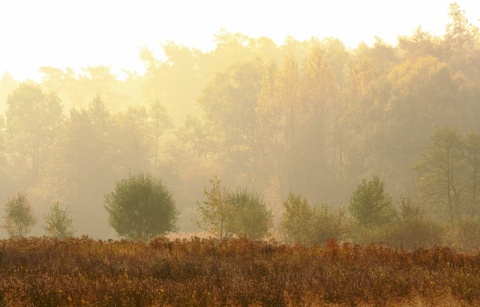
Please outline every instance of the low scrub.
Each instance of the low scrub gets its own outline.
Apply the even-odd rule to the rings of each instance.
[[[288,245],[272,242],[237,239],[224,240],[199,238],[170,240],[165,238],[157,238],[148,243],[128,241],[98,241],[85,237],[61,240],[44,238],[23,238],[0,241],[0,304],[8,306],[78,306],[82,305],[119,306],[175,306],[242,305],[295,306],[336,304],[343,305],[403,305],[422,304],[433,305],[447,302],[454,305],[480,305],[480,253],[458,253],[448,248],[438,248],[409,250],[395,249],[374,245],[362,246],[344,243],[339,245],[333,239],[321,246]]]

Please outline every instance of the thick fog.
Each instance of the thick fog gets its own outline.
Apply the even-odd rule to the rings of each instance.
[[[267,37],[253,38],[237,33],[222,32],[213,51],[204,52],[170,42],[163,46],[166,59],[158,59],[147,49],[141,51],[146,73],[142,75],[131,73],[126,79],[119,79],[105,66],[86,67],[80,71],[50,67],[41,67],[41,82],[19,82],[6,73],[0,82],[0,199],[2,203],[20,190],[27,193],[38,221],[31,235],[43,235],[42,219],[51,204],[57,201],[71,210],[76,235],[86,235],[102,238],[116,238],[115,232],[110,228],[104,204],[105,195],[112,191],[117,181],[136,173],[148,173],[162,180],[171,192],[180,215],[177,223],[180,232],[200,232],[194,221],[199,217],[197,208],[210,179],[216,176],[230,189],[247,188],[261,194],[278,222],[283,210],[282,203],[291,191],[304,196],[313,204],[326,204],[333,208],[345,207],[361,179],[379,176],[396,204],[404,193],[422,202],[427,210],[440,211],[427,206],[423,174],[418,165],[424,160],[436,128],[451,127],[461,134],[480,132],[480,39],[478,28],[468,23],[458,7],[453,6],[444,37],[436,37],[419,29],[411,35],[399,37],[397,44],[392,46],[378,38],[373,45],[360,44],[356,49],[346,48],[342,41],[334,38],[299,41],[291,38],[279,46]],[[476,212],[478,201],[475,197],[476,182],[465,181],[464,186],[458,188],[458,215]]]

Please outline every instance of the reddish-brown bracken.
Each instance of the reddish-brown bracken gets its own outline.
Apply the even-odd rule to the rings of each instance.
[[[127,241],[102,241],[84,237],[62,240],[47,238],[30,238],[0,241],[0,305],[5,306],[208,306],[214,305],[253,306],[381,305],[476,305],[480,304],[480,252],[461,253],[444,247],[412,250],[395,249],[378,245],[361,246],[329,240],[322,246],[287,245],[271,241],[254,241],[243,239],[218,240],[201,238],[177,239],[158,238],[146,243]]]

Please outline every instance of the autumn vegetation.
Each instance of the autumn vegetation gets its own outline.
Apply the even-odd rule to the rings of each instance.
[[[480,303],[480,258],[478,254],[458,253],[448,248],[419,249],[412,251],[393,249],[376,245],[362,246],[346,243],[339,245],[334,241],[330,241],[323,247],[319,246],[287,245],[274,242],[256,241],[241,239],[222,240],[193,238],[189,240],[171,240],[159,238],[147,243],[128,241],[99,241],[85,237],[62,240],[39,238],[35,239],[5,240],[0,242],[0,270],[2,277],[0,281],[0,300],[3,305],[41,306],[64,305],[166,306],[240,305],[297,306],[333,304],[338,305],[414,305],[422,304],[473,305]]]
[[[0,195],[3,217],[0,245],[0,305],[44,306],[69,305],[155,306],[262,305],[272,306],[325,305],[480,305],[480,64],[480,30],[469,22],[460,7],[453,2],[444,37],[435,37],[419,28],[409,36],[400,36],[394,47],[379,39],[371,46],[364,44],[350,50],[338,39],[330,38],[299,41],[288,37],[283,45],[276,45],[268,37],[251,38],[238,33],[218,32],[216,49],[206,52],[169,42],[162,46],[165,58],[155,58],[151,50],[141,50],[146,74],[129,73],[121,80],[106,67],[88,67],[80,71],[50,67],[40,67],[43,77],[40,81],[17,82],[6,73],[0,81]],[[174,231],[196,234],[174,240]]]

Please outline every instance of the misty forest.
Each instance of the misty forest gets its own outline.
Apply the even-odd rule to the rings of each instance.
[[[16,195],[27,196],[37,221],[29,235],[44,236],[42,219],[54,203],[70,211],[75,236],[87,235],[97,239],[118,238],[109,221],[104,199],[120,180],[139,174],[148,174],[161,181],[171,193],[178,213],[176,227],[178,233],[196,233],[204,231],[199,225],[199,210],[213,183],[234,191],[251,191],[263,199],[271,216],[268,234],[279,239],[292,224],[293,214],[310,210],[319,216],[318,224],[333,226],[337,232],[326,236],[357,241],[386,240],[385,233],[394,234],[370,226],[380,224],[396,230],[400,225],[426,242],[464,247],[480,244],[480,31],[469,22],[458,5],[452,3],[444,37],[433,36],[419,27],[411,35],[399,36],[395,47],[378,38],[373,45],[361,44],[353,49],[348,48],[337,38],[329,38],[300,41],[288,36],[281,46],[266,37],[251,38],[239,33],[221,31],[216,34],[216,47],[208,52],[170,42],[162,44],[164,57],[158,59],[151,50],[142,49],[140,55],[145,67],[145,74],[127,72],[125,78],[119,78],[105,66],[86,67],[80,71],[41,66],[42,80],[19,82],[5,72],[0,82],[0,200],[2,204]],[[381,192],[378,208],[368,216],[357,205],[371,188]],[[311,241],[306,234],[287,233],[290,240]],[[2,229],[0,236],[8,237]]]

